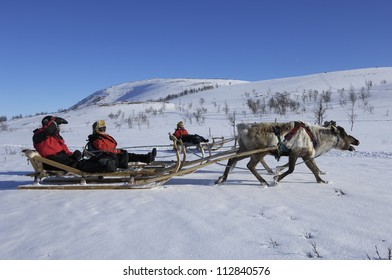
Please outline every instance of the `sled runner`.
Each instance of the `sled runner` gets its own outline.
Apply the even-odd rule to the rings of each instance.
[[[150,188],[161,185],[171,178],[171,175],[178,171],[181,167],[182,163],[185,159],[186,154],[184,151],[181,159],[177,144],[177,140],[173,138],[173,144],[175,155],[175,160],[170,161],[154,162],[150,164],[130,164],[127,169],[109,173],[88,173],[72,167],[50,160],[39,155],[37,151],[26,149],[22,151],[29,161],[34,169],[34,173],[28,175],[33,176],[35,181],[31,184],[18,186],[19,189],[127,189]],[[45,170],[42,164],[45,164],[60,170]]]

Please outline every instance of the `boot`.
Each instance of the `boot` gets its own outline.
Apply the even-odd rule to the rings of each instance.
[[[154,162],[157,154],[157,149],[155,148],[153,148],[151,153],[149,153],[150,155],[150,161],[149,163],[153,162],[153,160]]]
[[[129,162],[136,162],[149,163],[150,161],[150,153],[146,154],[140,154],[128,153],[129,159],[128,157]]]
[[[157,152],[156,148],[153,148],[152,151],[146,154],[140,154],[128,153],[129,158],[129,162],[138,162],[147,163],[147,164],[152,162],[155,160]]]

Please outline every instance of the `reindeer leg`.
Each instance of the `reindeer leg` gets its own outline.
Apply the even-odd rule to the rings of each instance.
[[[241,157],[243,158],[233,158],[229,159],[225,169],[224,174],[217,179],[214,183],[216,184],[220,184],[224,183],[227,179],[228,175],[232,169],[233,168],[234,168],[237,162],[246,157]]]
[[[264,157],[263,155],[260,161],[260,162],[268,173],[269,174],[271,175],[275,173],[272,171],[272,170],[267,164],[264,159]]]
[[[226,181],[231,170],[236,166],[237,162],[250,156],[240,156],[242,157],[237,157],[231,158],[229,159],[225,169],[224,174],[217,179],[214,183],[217,184],[221,184],[225,182]],[[239,154],[245,151],[245,150],[240,147],[238,151],[237,150],[237,154]]]
[[[315,165],[316,165],[318,174],[323,175],[327,174],[327,172],[325,172],[319,169],[317,165],[316,164],[316,163],[314,160]]]
[[[287,163],[281,166],[277,166],[276,169],[276,173],[274,174],[277,174],[281,172],[282,170],[286,169],[289,165],[289,163]]]
[[[320,171],[320,170],[316,164],[316,162],[311,158],[306,158],[304,157],[303,159],[308,168],[311,170],[315,177],[317,182],[320,183],[326,183],[325,181],[321,179],[320,175],[319,177]]]
[[[248,164],[247,165],[248,168],[252,173],[260,182],[262,186],[268,186],[268,184],[261,176],[257,171],[256,168],[257,164],[262,160],[263,155],[262,154],[258,154],[256,155],[252,155],[250,160]]]
[[[277,175],[274,177],[275,181],[279,182],[280,181],[285,177],[290,174],[294,172],[296,162],[298,158],[298,157],[294,155],[290,155],[289,158],[288,167],[289,167],[287,171],[279,175]]]

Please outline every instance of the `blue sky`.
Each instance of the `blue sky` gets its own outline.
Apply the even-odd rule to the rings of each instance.
[[[0,5],[0,93],[2,97],[0,116],[28,115],[43,112],[52,112],[70,107],[95,91],[120,83],[153,78],[224,78],[254,81],[342,70],[372,67],[392,66],[392,1],[387,0],[208,0],[35,0],[1,0]]]

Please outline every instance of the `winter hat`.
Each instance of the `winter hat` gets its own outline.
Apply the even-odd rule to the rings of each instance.
[[[57,125],[64,124],[68,124],[68,122],[64,119],[60,117],[56,117],[49,115],[43,118],[41,122],[42,122],[42,126],[46,126],[52,119]]]
[[[42,119],[41,124],[42,122],[42,126],[43,126],[47,125],[49,121],[54,117],[50,115],[49,115],[47,116],[46,116]]]
[[[177,127],[177,128],[184,127],[184,123],[185,122],[182,121],[178,122]]]
[[[94,123],[92,127],[93,129],[93,133],[97,133],[101,131],[99,130],[106,130],[106,122],[104,120],[100,120],[95,122]]]

